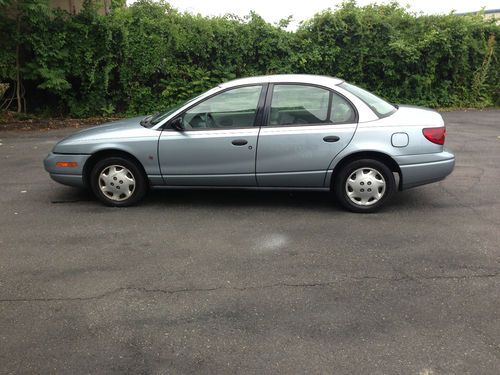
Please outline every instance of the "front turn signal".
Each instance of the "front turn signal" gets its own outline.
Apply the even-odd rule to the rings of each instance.
[[[69,168],[74,168],[78,166],[78,163],[76,162],[56,162],[56,166],[58,167]]]

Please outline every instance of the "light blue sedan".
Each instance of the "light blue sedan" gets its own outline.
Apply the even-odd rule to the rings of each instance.
[[[401,190],[441,180],[453,171],[455,160],[454,155],[444,147],[445,127],[441,115],[433,110],[411,106],[393,105],[362,89],[337,78],[309,75],[274,75],[239,79],[222,84],[164,113],[118,121],[84,130],[70,136],[58,143],[44,161],[45,168],[56,182],[77,187],[89,187],[102,202],[111,206],[128,206],[141,200],[149,188],[186,187],[324,190],[333,192],[344,207],[355,212],[372,212],[384,205],[397,189]]]

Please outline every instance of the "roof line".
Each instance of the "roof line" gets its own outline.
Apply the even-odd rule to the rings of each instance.
[[[500,8],[496,9],[492,9],[484,10],[471,11],[469,12],[453,13],[456,15],[469,15],[473,14],[482,13],[487,14],[500,13]]]

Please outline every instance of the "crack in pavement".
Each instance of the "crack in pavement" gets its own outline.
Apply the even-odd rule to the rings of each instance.
[[[349,277],[339,278],[333,281],[306,283],[277,283],[243,287],[221,286],[206,288],[163,289],[158,288],[152,289],[144,287],[137,287],[133,286],[121,287],[93,296],[83,297],[58,297],[36,298],[20,298],[0,299],[0,303],[31,302],[53,302],[98,300],[123,291],[132,291],[144,293],[159,293],[171,295],[176,294],[185,293],[208,292],[222,290],[228,290],[241,291],[265,289],[285,287],[296,288],[304,288],[325,287],[334,285],[340,282],[352,280],[357,281],[372,281],[372,280],[389,282],[408,281],[431,280],[470,280],[478,278],[494,278],[500,275],[498,271],[494,273],[468,275],[446,275],[414,276],[404,275],[400,277],[385,277],[371,276]]]
[[[459,196],[454,193],[443,184],[437,184],[439,188],[451,197],[456,200],[458,206],[463,207],[461,208],[469,209],[481,220],[487,222],[488,225],[491,225],[492,223],[491,219],[484,217],[483,213],[475,207],[472,205],[467,204],[463,202]],[[495,221],[493,224],[497,224]]]

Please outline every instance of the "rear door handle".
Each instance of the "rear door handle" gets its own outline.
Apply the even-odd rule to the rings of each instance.
[[[326,136],[322,139],[326,142],[336,142],[340,140],[341,139],[337,136]]]
[[[247,140],[243,139],[237,139],[232,141],[232,144],[236,146],[242,146],[247,144],[248,142]]]

